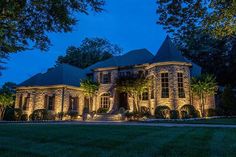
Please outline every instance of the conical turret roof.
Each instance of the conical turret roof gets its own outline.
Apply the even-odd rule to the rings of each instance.
[[[158,51],[156,55],[153,59],[153,63],[162,62],[175,62],[173,61],[180,62],[188,62],[183,56],[181,53],[181,52],[178,51],[176,47],[172,42],[169,36],[168,35]]]

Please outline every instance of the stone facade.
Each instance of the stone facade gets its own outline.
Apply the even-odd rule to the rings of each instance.
[[[101,68],[94,71],[93,76],[94,80],[100,82],[100,87],[98,91],[94,97],[93,96],[92,106],[88,107],[90,112],[95,111],[102,107],[102,100],[108,102],[108,113],[112,113],[119,110],[120,106],[119,107],[120,102],[118,94],[115,87],[115,80],[119,77],[119,73],[124,73],[128,72],[133,73],[137,73],[141,71],[148,77],[152,77],[154,89],[153,90],[154,95],[155,96],[151,97],[151,89],[148,89],[148,99],[140,101],[140,107],[143,106],[148,107],[152,115],[154,115],[156,107],[161,105],[168,106],[172,110],[178,110],[184,105],[188,104],[192,104],[198,110],[200,110],[199,103],[198,99],[191,96],[190,85],[190,72],[191,64],[175,63],[163,63],[161,64],[148,64],[140,66],[128,67],[120,69],[116,68]],[[50,96],[54,95],[55,97],[54,107],[52,112],[56,114],[61,112],[65,113],[69,111],[70,97],[74,97],[78,98],[76,111],[77,111],[79,115],[83,115],[83,110],[85,106],[85,98],[82,91],[79,87],[63,86],[49,86],[45,87],[21,87],[17,88],[16,101],[15,108],[24,108],[24,112],[30,115],[34,110],[48,108],[45,105],[45,95]],[[165,98],[162,98],[162,89],[161,74],[163,73],[168,73],[168,81],[169,97]],[[182,83],[183,85],[184,97],[179,97],[178,90],[178,73],[182,74],[183,81]],[[215,108],[214,97],[208,97],[206,109]],[[104,74],[110,73],[110,83],[101,83],[101,73]],[[133,112],[133,99],[128,96],[127,99],[128,105],[128,109]],[[106,100],[102,99],[103,94],[106,94]],[[26,101],[28,101],[26,107],[23,107]],[[109,97],[107,100],[107,94]]]

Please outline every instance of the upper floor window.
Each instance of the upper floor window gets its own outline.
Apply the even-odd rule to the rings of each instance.
[[[178,83],[178,94],[179,98],[185,98],[185,95],[183,81],[183,73],[177,73]]]
[[[69,110],[72,111],[70,110],[75,111],[76,111],[78,106],[78,97],[74,97],[70,96],[69,99]]]
[[[107,84],[111,83],[111,72],[103,73],[101,71],[100,76],[100,83],[105,84]]]
[[[45,108],[48,110],[54,110],[55,100],[55,95],[50,96],[46,95],[45,96]]]
[[[161,97],[164,98],[169,98],[169,82],[168,73],[161,73],[161,88],[162,86],[161,93]]]
[[[29,108],[30,96],[29,92],[26,97],[24,99],[23,108],[21,109],[25,110],[28,110]]]
[[[109,93],[105,93],[101,95],[100,107],[103,108],[109,108],[110,106],[110,94]]]
[[[142,100],[148,100],[148,90],[146,90],[146,91],[142,93]]]

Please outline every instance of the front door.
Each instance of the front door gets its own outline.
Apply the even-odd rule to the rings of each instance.
[[[123,108],[127,110],[128,108],[128,97],[127,93],[123,92],[121,93],[119,93],[119,108],[123,107]]]

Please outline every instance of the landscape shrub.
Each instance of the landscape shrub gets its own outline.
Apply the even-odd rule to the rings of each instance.
[[[216,116],[216,110],[214,109],[207,109],[206,112],[206,116],[209,117]]]
[[[183,106],[182,106],[180,110],[181,114],[181,118],[195,118],[199,117],[199,113],[198,112],[194,107],[193,105],[188,104]],[[184,111],[186,112],[183,112]]]
[[[158,118],[165,119],[170,118],[170,108],[167,106],[157,106],[155,110],[155,117]]]
[[[56,120],[56,116],[58,116],[52,112],[47,111],[47,119],[45,120]]]
[[[20,120],[23,121],[28,121],[28,114],[22,114]]]
[[[142,106],[141,105],[140,112],[141,112],[141,116],[145,117],[143,116],[147,117],[150,117],[151,116],[150,109],[148,107]]]
[[[33,121],[38,120],[48,120],[48,111],[45,109],[36,109],[38,110],[34,110],[32,114],[32,119]]]
[[[99,108],[97,111],[98,114],[103,114],[108,112],[108,108]]]
[[[72,111],[72,110],[68,112],[67,115],[70,116],[70,119],[73,120],[77,119],[78,115],[78,112],[76,111]]]
[[[118,112],[121,114],[124,114],[126,110],[125,109],[124,107],[120,107]]]
[[[8,108],[5,114],[4,119],[4,120],[11,121],[19,121],[22,115],[22,110],[19,108],[14,108],[16,109],[12,108]]]
[[[171,110],[170,113],[170,119],[179,119],[180,118],[179,113],[179,111],[177,110]]]
[[[186,119],[189,118],[187,111],[181,111],[180,114],[181,112],[181,117],[182,119]]]

